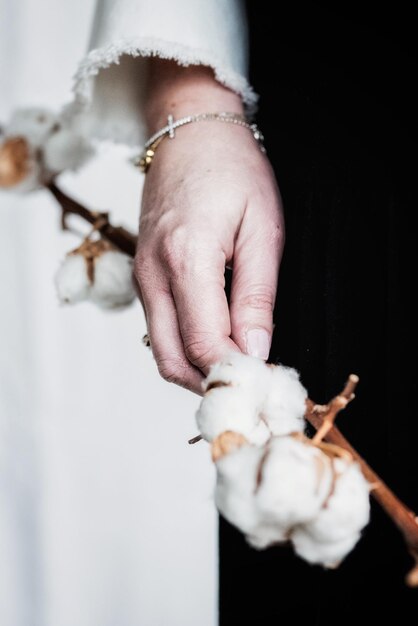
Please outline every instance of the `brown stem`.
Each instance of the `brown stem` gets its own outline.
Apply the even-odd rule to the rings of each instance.
[[[328,405],[318,405],[308,398],[307,403],[306,420],[320,433],[325,424],[332,423],[324,436],[324,440],[337,445],[351,453],[359,464],[365,477],[372,486],[372,495],[385,511],[399,529],[411,554],[415,561],[415,565],[406,577],[406,581],[409,586],[418,587],[418,525],[416,516],[394,493],[353,447],[334,424],[336,403],[332,400]],[[351,399],[353,391],[347,383],[343,393],[335,398],[344,397]]]
[[[109,223],[106,213],[102,213],[91,211],[66,194],[52,181],[47,187],[54,196],[62,208],[63,214],[63,222],[65,225],[65,217],[69,214],[74,214],[79,216],[93,225],[97,226],[98,218],[107,218],[102,220],[97,229],[103,237],[112,243],[128,255],[134,257],[136,248],[136,236],[125,228],[121,227],[116,227]]]
[[[319,444],[332,427],[339,412],[346,407],[349,402],[354,398],[354,391],[359,381],[358,375],[351,374],[348,379],[346,384],[342,392],[330,401],[330,403],[325,407],[316,409],[323,412],[323,422],[313,439],[313,444]]]
[[[197,435],[188,440],[188,442],[191,446],[192,445],[196,443],[197,443],[203,439],[202,435],[198,434],[200,435]]]

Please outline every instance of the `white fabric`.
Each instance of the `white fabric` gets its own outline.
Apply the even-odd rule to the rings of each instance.
[[[196,433],[193,414],[199,398],[160,379],[150,353],[140,343],[146,327],[139,305],[118,314],[106,314],[88,304],[66,309],[58,306],[53,276],[65,252],[77,245],[77,237],[59,232],[57,208],[47,193],[41,191],[23,198],[0,193],[0,279],[3,291],[0,322],[0,620],[1,626],[213,626],[216,622],[216,518],[213,497],[214,476],[205,442],[189,448],[185,440]],[[18,0],[0,0],[0,121],[6,119],[14,107],[41,105],[57,109],[71,100],[71,76],[87,45],[94,9],[93,0]],[[82,173],[66,177],[61,182],[74,195],[93,208],[111,211],[113,220],[136,228],[141,176],[125,162],[126,152],[114,148],[102,152]],[[174,23],[172,5],[184,11],[175,31],[178,45],[194,46],[190,32],[198,27],[205,49],[219,55],[215,31],[223,42],[222,61],[239,74],[239,62],[228,58],[227,38],[231,37],[229,51],[238,43],[238,4],[234,1],[139,0],[131,3]],[[111,23],[101,17],[96,23],[93,41],[111,44],[111,31],[97,32],[98,24]],[[225,31],[221,22],[210,26],[205,5],[231,24]],[[121,24],[123,2],[113,3],[120,8],[115,25]],[[165,33],[152,30],[147,36],[163,38]],[[119,95],[130,83],[117,82]],[[108,71],[109,87],[114,86],[112,73]],[[202,39],[207,28],[212,38]],[[120,125],[126,125],[120,110]]]
[[[90,132],[94,136],[138,146],[145,142],[142,110],[146,89],[148,58],[154,55],[175,60],[182,65],[203,64],[212,67],[218,80],[241,95],[250,110],[257,99],[247,81],[247,42],[245,21],[241,0],[99,0],[96,12],[89,53],[81,62],[75,78],[75,111],[82,110]]]

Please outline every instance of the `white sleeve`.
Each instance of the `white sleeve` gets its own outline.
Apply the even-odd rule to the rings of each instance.
[[[246,22],[243,4],[240,0],[98,0],[88,54],[79,64],[74,83],[74,100],[69,111],[81,112],[89,134],[100,139],[108,139],[134,146],[140,146],[144,140],[143,105],[145,97],[148,60],[151,55],[176,60],[181,65],[202,64],[213,68],[216,79],[240,95],[249,109],[254,106],[257,98],[247,81],[247,60],[248,52]]]

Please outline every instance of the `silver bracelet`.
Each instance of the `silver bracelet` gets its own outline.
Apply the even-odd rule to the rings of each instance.
[[[251,123],[242,115],[230,112],[220,112],[218,113],[205,113],[186,116],[175,121],[172,115],[169,115],[167,119],[167,125],[162,128],[151,136],[145,143],[143,151],[136,157],[133,160],[134,165],[138,166],[143,172],[147,171],[155,154],[156,149],[162,140],[167,136],[171,139],[175,138],[175,130],[180,127],[194,122],[207,121],[218,121],[237,125],[250,129],[262,152],[266,152],[263,144],[264,138],[261,132],[255,123]]]

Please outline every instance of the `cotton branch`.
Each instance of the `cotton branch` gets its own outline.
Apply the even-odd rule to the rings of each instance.
[[[415,561],[415,565],[406,577],[407,584],[412,587],[418,587],[418,525],[416,516],[394,493],[353,447],[334,424],[335,419],[338,414],[354,397],[354,390],[359,380],[356,375],[351,375],[348,380],[342,392],[325,405],[318,405],[308,398],[307,403],[306,419],[317,431],[312,443],[318,443],[323,440],[339,447],[349,452],[360,465],[364,475],[371,485],[373,496],[398,528],[402,534],[408,549]],[[61,206],[63,213],[63,225],[68,214],[74,214],[79,216],[96,227],[103,237],[107,239],[122,251],[133,257],[136,249],[136,236],[122,227],[115,227],[109,221],[107,213],[91,211],[64,193],[52,182],[47,187]],[[202,437],[198,435],[189,440],[190,445],[199,441]]]
[[[52,181],[46,188],[51,192],[62,208],[62,222],[65,229],[66,215],[74,214],[79,216],[94,226],[99,233],[106,239],[112,243],[123,252],[132,257],[135,255],[136,243],[136,236],[123,227],[117,227],[112,225],[109,221],[108,214],[95,211],[91,211],[66,194]]]
[[[325,441],[335,444],[348,451],[360,465],[364,475],[371,485],[372,489],[371,493],[375,499],[385,511],[403,535],[408,550],[415,561],[415,565],[407,575],[406,582],[410,587],[418,587],[418,525],[416,516],[394,493],[354,448],[334,424],[335,417],[347,404],[354,397],[353,393],[358,380],[357,376],[351,374],[343,391],[326,405],[317,405],[311,400],[307,399],[307,410],[305,416],[307,420],[317,431],[313,441],[320,441],[323,437]]]

